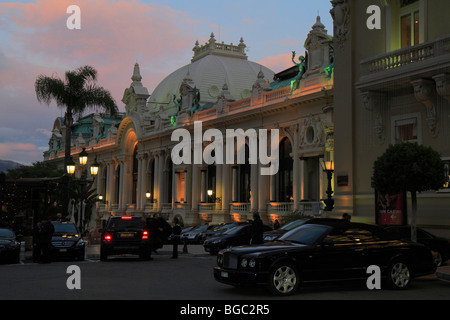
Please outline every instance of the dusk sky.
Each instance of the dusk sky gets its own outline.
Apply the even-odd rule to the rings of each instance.
[[[291,51],[303,54],[305,40],[318,15],[331,36],[332,32],[331,4],[329,0],[239,0],[162,0],[152,1],[136,0],[130,1],[94,0],[37,0],[9,2],[0,0],[0,159],[28,164],[43,160],[43,152],[48,149],[48,142],[55,118],[64,115],[64,110],[59,108],[53,102],[50,106],[38,103],[34,89],[34,82],[39,74],[50,76],[55,74],[64,79],[64,72],[86,65],[91,65],[98,70],[98,84],[111,92],[115,99],[120,111],[124,111],[124,105],[121,101],[125,89],[129,87],[135,61],[140,64],[143,84],[152,92],[165,77],[182,66],[189,64],[193,54],[192,49],[197,39],[203,45],[213,31],[217,41],[237,44],[242,36],[247,47],[248,60],[260,63],[277,72],[292,66]],[[69,30],[65,24],[70,15],[65,12],[73,3],[81,8],[81,30]]]

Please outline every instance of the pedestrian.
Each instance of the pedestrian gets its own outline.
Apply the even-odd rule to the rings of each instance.
[[[261,219],[258,213],[254,213],[253,216],[252,229],[252,233],[251,244],[262,244],[263,242],[263,224]]]
[[[40,231],[39,241],[42,249],[42,258],[41,263],[50,263],[51,259],[51,242],[54,231],[54,227],[50,220],[51,219],[47,219],[42,221],[42,227]]]
[[[174,225],[172,229],[173,235],[173,254],[171,258],[176,259],[178,258],[178,245],[180,241],[180,237],[182,229],[180,227],[178,218],[174,218]]]
[[[161,231],[159,223],[157,214],[154,214],[152,218],[147,221],[147,225],[149,228],[151,232],[152,236],[152,251],[157,254],[159,253],[155,250],[162,248],[163,241],[162,238]]]
[[[42,248],[40,242],[40,233],[42,228],[42,224],[41,221],[38,221],[33,231],[33,262],[37,263],[41,261],[42,255]]]
[[[276,219],[274,223],[274,230],[276,230],[280,228],[280,224],[278,220]]]

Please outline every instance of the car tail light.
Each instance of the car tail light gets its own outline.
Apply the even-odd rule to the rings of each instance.
[[[122,216],[121,219],[124,220],[130,220],[133,218],[130,216]]]
[[[149,238],[149,232],[144,230],[142,236],[142,240],[145,240]]]
[[[110,234],[105,234],[104,236],[104,240],[107,241],[107,242],[112,240],[112,238]]]

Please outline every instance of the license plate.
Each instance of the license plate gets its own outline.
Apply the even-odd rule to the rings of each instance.
[[[67,249],[59,249],[59,252],[67,252]]]
[[[121,233],[120,236],[122,238],[127,238],[134,237],[134,233]]]
[[[228,278],[228,272],[222,271],[221,273],[221,277],[226,278]]]

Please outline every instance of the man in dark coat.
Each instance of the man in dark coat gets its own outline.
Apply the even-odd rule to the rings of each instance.
[[[174,218],[174,225],[172,229],[173,233],[173,253],[172,257],[173,259],[177,259],[178,257],[178,245],[180,241],[180,237],[182,229],[180,227],[178,218]]]
[[[50,220],[51,219],[47,219],[42,221],[42,225],[41,229],[39,233],[39,242],[42,249],[42,263],[50,263],[51,259],[51,242],[54,231],[54,227]]]
[[[262,221],[258,213],[254,213],[253,215],[252,230],[252,235],[251,244],[262,244],[263,242],[263,231],[264,233],[263,225]]]

